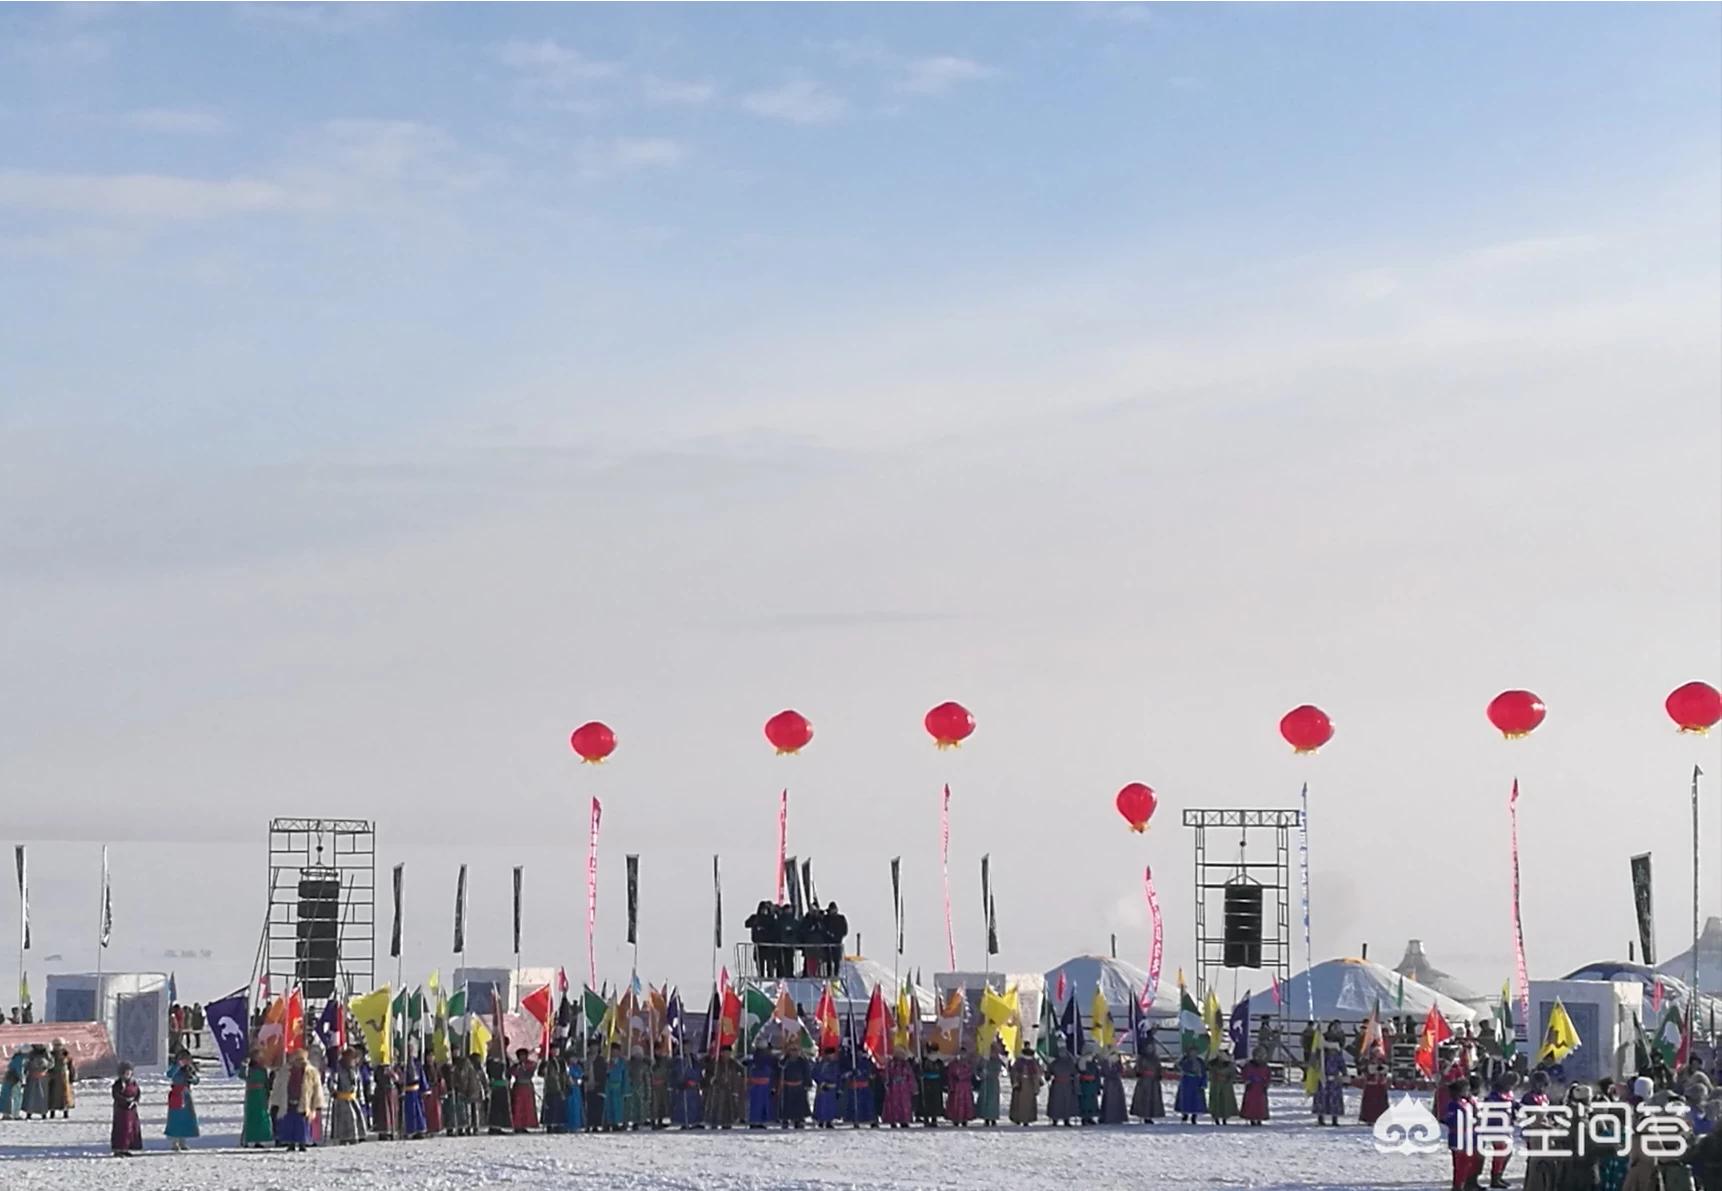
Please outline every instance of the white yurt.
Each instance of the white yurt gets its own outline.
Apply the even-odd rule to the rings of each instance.
[[[1065,981],[1065,999],[1074,993],[1079,1008],[1085,1016],[1089,1013],[1096,987],[1100,990],[1108,1005],[1115,1023],[1127,1022],[1131,1004],[1137,1001],[1148,981],[1147,972],[1131,963],[1110,957],[1093,955],[1078,955],[1047,971],[1044,976],[1047,995],[1055,997],[1061,973]],[[1178,992],[1163,975],[1148,1016],[1156,1020],[1177,1018],[1179,1009]]]
[[[1372,961],[1349,957],[1326,961],[1293,976],[1280,990],[1280,1001],[1276,1003],[1271,988],[1254,994],[1248,1003],[1252,1020],[1269,1014],[1282,1021],[1305,1021],[1312,1014],[1310,996],[1313,991],[1313,1016],[1321,1023],[1336,1019],[1346,1022],[1363,1021],[1377,1004],[1383,1017],[1425,1017],[1433,1006],[1451,1024],[1476,1021],[1480,1014],[1469,1006]],[[1402,983],[1403,1003],[1398,1002]]]

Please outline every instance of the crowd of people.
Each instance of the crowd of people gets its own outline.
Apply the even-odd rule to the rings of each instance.
[[[0,1116],[9,1119],[20,1117],[45,1119],[55,1115],[68,1117],[75,1104],[76,1061],[62,1039],[56,1039],[50,1044],[38,1043],[16,1049],[10,1057],[0,1078]]]
[[[831,978],[839,974],[849,923],[833,900],[822,908],[815,903],[800,911],[792,905],[762,901],[744,923],[750,933],[757,978],[778,979],[801,977]],[[795,963],[799,951],[802,963]]]

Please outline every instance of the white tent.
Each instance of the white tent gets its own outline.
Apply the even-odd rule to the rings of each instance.
[[[1467,1006],[1480,1013],[1486,1012],[1490,1004],[1490,997],[1478,993],[1436,966],[1429,960],[1420,939],[1410,939],[1403,957],[1394,971]]]
[[[964,990],[970,1011],[966,1036],[971,1042],[980,1020],[979,1011],[984,988],[989,987],[1001,995],[1013,986],[1017,989],[1019,1017],[1027,1039],[1031,1041],[1037,1036],[1039,1019],[1045,992],[1044,977],[1039,973],[1019,973],[968,971],[935,973],[934,987],[937,1000],[942,1003],[953,989],[960,987]]]
[[[1423,1018],[1433,1006],[1451,1023],[1475,1021],[1479,1013],[1470,1007],[1372,961],[1355,958],[1340,958],[1316,964],[1313,968],[1295,975],[1282,987],[1280,1004],[1275,1002],[1271,989],[1254,994],[1248,1003],[1252,1019],[1271,1014],[1280,1020],[1303,1021],[1312,1013],[1309,997],[1313,989],[1313,1016],[1319,1021],[1362,1021],[1378,1003],[1383,1016],[1409,1016]],[[1401,980],[1405,991],[1403,1005],[1396,1003]]]
[[[46,992],[47,1020],[51,1022],[94,1022],[106,1026],[117,1061],[128,1061],[140,1070],[166,1067],[169,1041],[168,1020],[169,1002],[167,974],[107,972],[99,974],[48,974]]]
[[[1116,1023],[1127,1022],[1131,1004],[1139,998],[1148,980],[1148,972],[1128,962],[1104,956],[1079,955],[1044,973],[1048,995],[1056,995],[1060,973],[1066,980],[1066,999],[1074,992],[1078,1007],[1085,1016],[1089,1013],[1096,987],[1100,989]],[[1179,1009],[1178,993],[1163,976],[1149,1013],[1151,1019],[1177,1018]]]
[[[1701,993],[1708,991],[1711,995],[1722,991],[1722,919],[1711,915],[1705,923],[1696,945],[1698,986]],[[1690,948],[1656,966],[1655,971],[1660,974],[1673,977],[1688,985],[1692,982],[1694,949]]]
[[[1670,1007],[1683,1015],[1688,994],[1688,987],[1685,980],[1641,964],[1604,961],[1584,966],[1567,974],[1563,979],[1581,981],[1636,981],[1641,988],[1641,998],[1637,1008],[1639,1019],[1648,1029]],[[1709,1032],[1711,1020],[1722,1021],[1722,1000],[1710,994],[1700,994],[1697,1005],[1697,1018],[1702,1031]],[[1659,982],[1662,986],[1659,998],[1656,988]],[[1691,973],[1688,960],[1687,977]]]
[[[887,1004],[894,1006],[898,992],[898,979],[887,965],[860,956],[846,956],[841,964],[834,1000],[840,1015],[863,1014],[875,987],[879,987]],[[791,999],[811,1014],[826,985],[822,979],[792,979],[785,981],[752,981],[774,997],[780,985],[787,988]],[[914,996],[919,1013],[925,1018],[933,1016],[937,1010],[933,989],[916,986]]]
[[[492,1013],[493,996],[502,997],[505,1011],[517,1010],[521,997],[547,984],[555,989],[558,969],[554,967],[523,967],[518,969],[509,967],[462,967],[455,969],[450,991],[466,986],[468,992],[467,1011],[486,1018]]]

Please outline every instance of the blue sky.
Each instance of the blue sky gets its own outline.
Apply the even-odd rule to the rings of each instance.
[[[1110,873],[1022,915],[1023,963],[1053,961],[1072,920],[1139,934],[1137,846],[1114,836],[1110,792],[1144,779],[1178,805],[1282,800],[1299,782],[1271,729],[1286,707],[1314,699],[1337,717],[1327,855],[1360,856],[1434,807],[1493,825],[1509,767],[1541,765],[1565,826],[1529,835],[1530,931],[1561,970],[1591,959],[1590,933],[1562,920],[1559,879],[1577,865],[1623,876],[1627,851],[1681,847],[1681,753],[1659,722],[1661,696],[1722,660],[1717,323],[1722,320],[1722,11],[1714,6],[10,6],[0,8],[0,500],[0,562],[15,631],[0,646],[17,709],[0,728],[0,773],[25,838],[255,837],[266,808],[328,790],[428,847],[482,790],[556,822],[570,798],[564,733],[591,714],[616,721],[633,775],[614,774],[616,831],[672,849],[769,852],[769,798],[783,771],[755,756],[758,721],[792,703],[823,725],[804,849],[832,856],[821,886],[877,916],[891,850],[929,870],[926,790],[944,778],[913,737],[923,707],[956,696],[983,712],[962,849],[1032,872],[1049,801]],[[1317,867],[1319,951],[1418,934],[1472,982],[1492,987],[1504,955],[1497,880],[1455,894],[1482,934],[1427,913],[1434,858],[1402,895],[1358,905],[1359,872]],[[1522,683],[1558,708],[1536,752],[1506,753],[1478,727],[1489,695]],[[1674,793],[1606,840],[1575,828],[1651,785]],[[1168,824],[1153,853],[1175,882],[1187,842]],[[890,790],[882,823],[838,828],[845,811]],[[1631,931],[1626,896],[1609,900],[1613,935]]]

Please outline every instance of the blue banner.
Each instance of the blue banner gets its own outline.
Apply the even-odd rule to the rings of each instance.
[[[248,1007],[246,994],[242,991],[205,1006],[206,1023],[219,1051],[227,1075],[232,1077],[242,1075],[246,1068],[249,1049]]]

